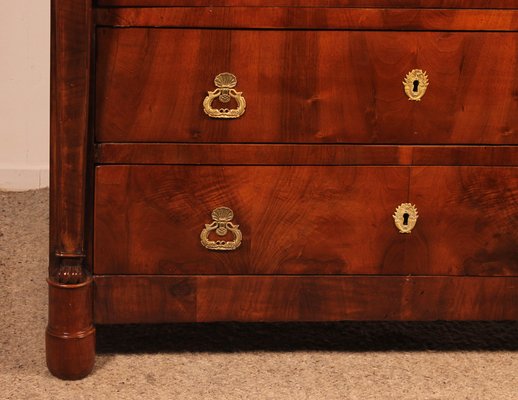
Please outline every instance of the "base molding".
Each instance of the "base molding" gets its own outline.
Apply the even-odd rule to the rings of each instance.
[[[238,321],[244,322],[372,320],[415,321],[454,320],[518,320],[518,277],[407,276],[347,276],[343,275],[311,276],[236,276],[211,275],[195,276],[146,276],[113,275],[109,276],[95,276],[94,321],[100,324],[191,322]]]
[[[49,169],[47,166],[43,167],[27,168],[19,168],[1,167],[0,165],[0,190],[11,191],[21,191],[37,189],[49,187]]]

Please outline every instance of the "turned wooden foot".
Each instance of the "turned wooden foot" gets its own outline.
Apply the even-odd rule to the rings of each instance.
[[[84,378],[92,371],[95,359],[95,329],[93,325],[92,310],[92,279],[88,278],[85,282],[76,284],[62,284],[49,279],[49,321],[46,333],[46,351],[47,365],[51,373],[60,379],[73,380]]]

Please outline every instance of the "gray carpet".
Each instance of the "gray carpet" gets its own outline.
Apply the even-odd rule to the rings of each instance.
[[[90,377],[78,382],[64,382],[52,377],[46,370],[44,355],[44,332],[47,311],[46,284],[48,213],[48,190],[19,193],[0,192],[0,334],[0,399],[323,399],[514,399],[518,399],[518,322],[428,323],[368,323],[284,324],[220,324],[98,327],[98,363]]]

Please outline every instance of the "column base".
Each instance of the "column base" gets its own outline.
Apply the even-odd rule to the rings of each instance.
[[[46,332],[46,348],[47,366],[51,373],[60,379],[73,380],[84,378],[92,371],[95,361],[95,328],[93,324],[93,299],[92,295],[93,283],[92,277],[88,277],[85,282],[74,284],[62,284],[49,279],[49,320]]]

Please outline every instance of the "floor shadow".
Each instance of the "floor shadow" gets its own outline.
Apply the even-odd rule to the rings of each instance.
[[[97,327],[97,353],[216,352],[271,351],[346,351],[353,352],[376,351],[452,351],[456,350],[473,351],[518,351],[518,321],[504,322],[341,322],[319,323],[212,323],[153,325],[114,325]]]

